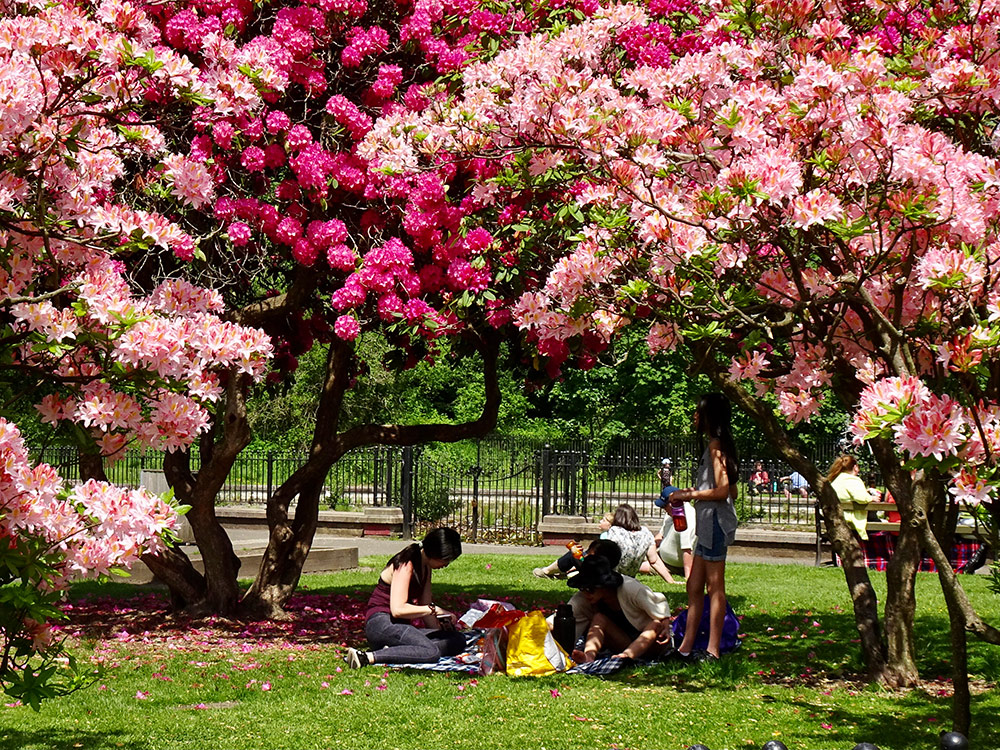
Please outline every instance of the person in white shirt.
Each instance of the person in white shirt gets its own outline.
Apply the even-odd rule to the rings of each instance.
[[[641,657],[655,658],[663,655],[670,648],[670,610],[665,596],[653,590],[631,577],[616,572],[606,558],[597,554],[586,557],[579,565],[579,572],[567,581],[569,586],[580,589],[580,593],[572,598],[582,597],[583,601],[574,606],[574,614],[579,624],[582,618],[587,624],[586,637],[583,650],[575,649],[571,657],[580,664],[594,661],[601,650],[606,648],[618,657],[636,659]]]

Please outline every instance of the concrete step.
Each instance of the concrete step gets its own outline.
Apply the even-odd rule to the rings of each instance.
[[[354,568],[358,567],[359,554],[357,547],[314,547],[309,553],[303,569],[303,573],[330,572]],[[240,577],[255,577],[263,558],[264,547],[235,550],[241,561]],[[112,580],[140,585],[150,583],[154,580],[153,574],[144,563],[139,562],[132,568],[130,577],[112,576]],[[200,572],[204,572],[204,566],[200,555],[191,555],[193,565]]]

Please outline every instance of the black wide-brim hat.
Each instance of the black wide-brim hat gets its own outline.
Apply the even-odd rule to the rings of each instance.
[[[582,589],[602,588],[617,589],[623,585],[623,576],[612,568],[608,560],[600,555],[588,555],[577,566],[579,571],[576,575],[568,579],[567,584],[571,587]]]

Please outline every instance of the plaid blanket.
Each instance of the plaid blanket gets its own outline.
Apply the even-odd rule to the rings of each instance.
[[[873,532],[868,540],[863,542],[866,568],[884,572],[895,550],[896,533],[892,532]],[[969,561],[979,548],[979,543],[971,542],[962,542],[954,545],[948,556],[953,569],[958,570]],[[937,568],[933,560],[925,556],[921,561],[918,570],[926,572],[936,572]],[[841,565],[841,559],[837,556],[837,564]]]
[[[466,635],[466,650],[460,654],[450,657],[444,657],[437,662],[382,665],[394,669],[411,669],[446,672],[479,673],[482,654],[477,644],[484,631],[476,629],[470,629],[462,632]],[[566,671],[564,674],[578,674],[594,676],[606,676],[617,672],[625,668],[654,663],[642,660],[632,660],[614,656],[607,656],[586,664],[579,664]]]

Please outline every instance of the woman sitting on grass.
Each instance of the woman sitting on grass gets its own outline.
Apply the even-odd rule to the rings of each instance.
[[[433,570],[443,568],[462,554],[461,541],[458,532],[451,528],[438,528],[430,531],[421,544],[412,544],[391,558],[381,573],[367,605],[365,632],[371,651],[346,650],[345,660],[351,668],[380,664],[433,663],[442,657],[460,654],[465,649],[465,636],[454,631],[454,614],[433,604],[431,592],[431,574]],[[415,625],[420,620],[421,628]]]
[[[617,656],[630,659],[661,657],[670,647],[670,615],[666,597],[632,578],[622,575],[614,570],[609,560],[597,553],[584,558],[579,565],[579,572],[567,581],[569,586],[579,588],[586,607],[574,606],[574,615],[579,623],[581,618],[589,619],[584,650],[574,650],[572,657],[576,662],[585,663],[594,661],[601,649],[607,649]]]
[[[615,542],[621,550],[621,559],[616,570],[624,575],[634,576],[641,572],[655,572],[668,583],[676,583],[658,555],[652,532],[641,524],[638,514],[630,504],[620,504],[614,512],[606,515],[601,522],[601,538]],[[562,578],[574,565],[573,553],[566,553],[547,567],[533,569],[533,575],[542,578]]]

